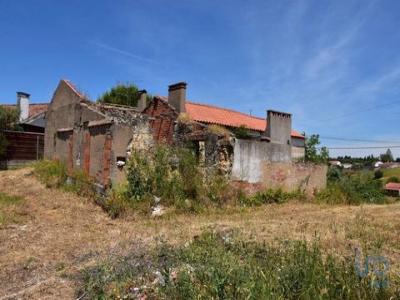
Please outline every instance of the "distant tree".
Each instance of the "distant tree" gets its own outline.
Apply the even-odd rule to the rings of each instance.
[[[378,179],[382,178],[384,174],[383,173],[381,170],[376,170],[374,173],[374,179]]]
[[[0,106],[0,160],[3,158],[6,152],[7,145],[7,141],[4,135],[3,130],[13,130],[18,129],[19,111],[16,109],[10,109]]]
[[[396,162],[399,162],[400,164],[400,157],[396,159]]]
[[[106,91],[103,95],[99,97],[97,101],[101,103],[106,103],[124,105],[136,107],[140,97],[139,88],[134,84],[118,84],[113,87],[108,91]],[[147,101],[151,101],[151,96],[147,95]]]
[[[320,145],[319,135],[315,134],[312,135],[306,138],[305,145],[305,160],[310,162],[319,163],[327,163],[329,159],[329,152],[327,148],[323,147],[318,150],[317,146]]]
[[[394,160],[393,155],[390,149],[387,149],[386,153],[380,155],[380,158],[382,162],[393,162]]]

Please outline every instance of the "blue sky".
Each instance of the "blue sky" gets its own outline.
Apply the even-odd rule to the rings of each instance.
[[[152,93],[166,95],[168,84],[180,81],[188,82],[188,99],[227,107],[263,117],[268,108],[293,112],[293,128],[310,133],[318,133],[322,136],[347,138],[351,141],[323,140],[323,144],[335,147],[400,145],[400,0],[323,1],[280,0],[276,1],[205,1],[106,0],[64,1],[36,0],[16,1],[0,0],[0,103],[14,103],[16,90],[29,92],[33,102],[45,102],[49,100],[60,78],[69,79],[93,99],[118,82],[133,82]],[[360,155],[383,152],[384,150],[332,150],[331,154],[345,154]],[[356,142],[354,138],[365,140],[381,140],[386,143]],[[400,156],[400,151],[393,149],[395,155]]]

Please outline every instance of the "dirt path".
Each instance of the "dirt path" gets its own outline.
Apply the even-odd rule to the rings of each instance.
[[[23,209],[26,215],[23,224],[10,225],[0,229],[0,299],[75,299],[76,282],[72,277],[81,269],[95,262],[125,244],[153,245],[156,237],[162,237],[172,243],[180,243],[192,237],[208,226],[217,226],[221,228],[238,228],[253,238],[269,240],[276,238],[304,238],[311,239],[317,234],[327,249],[351,252],[353,244],[365,240],[373,242],[378,238],[384,240],[381,247],[383,252],[390,257],[393,264],[398,265],[400,261],[400,204],[385,206],[345,207],[323,207],[311,204],[293,203],[281,205],[272,205],[249,209],[227,211],[194,216],[182,215],[167,217],[157,220],[136,216],[129,220],[112,220],[97,206],[90,201],[59,190],[47,189],[32,176],[30,168],[20,170],[0,172],[0,191],[13,195],[23,196],[26,200]]]

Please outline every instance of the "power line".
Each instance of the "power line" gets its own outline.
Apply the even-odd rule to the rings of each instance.
[[[400,141],[396,141],[392,140],[391,141],[379,140],[374,140],[355,138],[346,138],[338,137],[324,136],[320,136],[321,139],[334,140],[345,141],[358,142],[362,142],[379,143],[400,143]]]
[[[384,108],[386,108],[391,105],[395,105],[400,104],[400,102],[399,100],[395,100],[397,101],[394,101],[369,107],[364,109],[348,112],[344,114],[336,116],[331,117],[326,119],[317,119],[314,121],[318,124],[325,122],[331,121],[337,119],[343,118],[349,116],[353,116],[353,115],[361,113],[379,109]],[[299,123],[305,125],[309,123],[308,121],[307,123],[304,121],[300,121]]]
[[[385,149],[396,148],[400,148],[400,145],[390,145],[386,146],[373,146],[355,147],[318,147],[318,149],[325,148],[329,149],[330,150],[343,150],[360,149]]]

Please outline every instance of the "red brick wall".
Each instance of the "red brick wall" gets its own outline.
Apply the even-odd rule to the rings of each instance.
[[[158,142],[165,142],[169,144],[173,142],[173,136],[174,124],[176,120],[178,115],[176,111],[172,108],[164,101],[158,98],[154,98],[150,106],[145,109],[143,113],[147,114],[155,119],[151,121],[151,125],[153,132],[154,139]]]
[[[105,139],[103,157],[103,184],[106,188],[110,183],[110,179],[111,161],[111,154],[112,142],[112,138],[110,134],[107,134]]]
[[[71,176],[73,173],[73,165],[74,167],[73,158],[73,133],[72,130],[69,134],[68,143],[67,166],[68,174]]]

